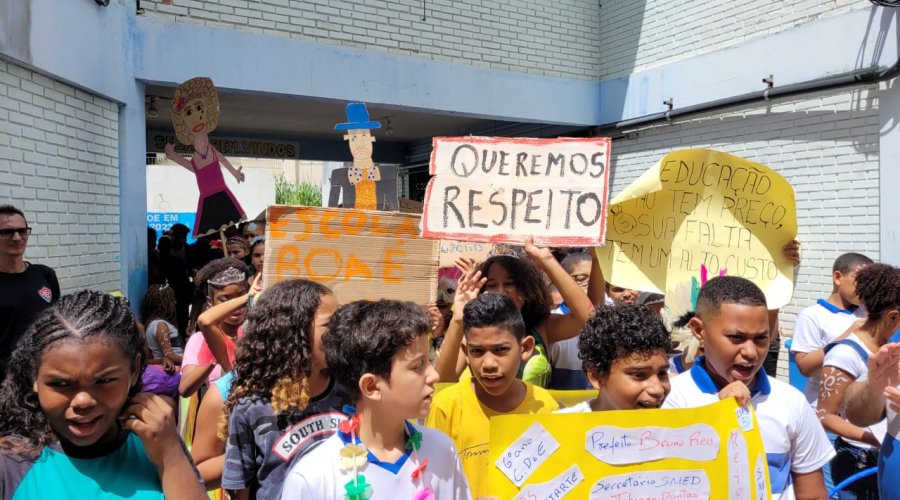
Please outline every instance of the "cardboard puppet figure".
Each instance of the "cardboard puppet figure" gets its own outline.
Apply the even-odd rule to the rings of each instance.
[[[189,161],[176,153],[172,144],[165,145],[165,153],[168,158],[195,174],[200,192],[193,232],[194,238],[217,232],[246,219],[245,212],[226,184],[222,172],[222,167],[226,168],[239,182],[243,182],[245,175],[239,170],[234,168],[227,159],[210,143],[208,134],[216,128],[219,118],[219,103],[216,90],[211,79],[203,77],[199,77],[186,81],[177,87],[173,98],[172,111],[173,123],[178,140],[185,145],[193,145],[194,153]]]
[[[372,156],[374,139],[369,130],[382,127],[379,122],[370,120],[365,103],[351,103],[346,106],[347,122],[335,124],[335,130],[342,130],[347,132],[344,137],[348,144],[353,160],[353,165],[348,168],[337,169],[331,174],[332,190],[329,199],[329,206],[337,206],[337,200],[343,190],[343,207],[348,208],[375,210],[399,210],[399,204],[396,183],[398,169],[394,166],[379,167],[373,163]]]

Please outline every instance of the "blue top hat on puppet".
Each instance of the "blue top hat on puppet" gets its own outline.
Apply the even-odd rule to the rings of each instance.
[[[347,123],[339,123],[334,126],[335,130],[356,130],[381,128],[380,122],[375,121],[371,121],[365,103],[360,102],[348,103],[346,107]]]

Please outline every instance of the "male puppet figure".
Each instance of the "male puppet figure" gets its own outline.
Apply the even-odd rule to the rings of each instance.
[[[337,206],[336,192],[344,191],[344,207],[373,210],[399,210],[396,189],[396,168],[388,168],[386,173],[372,161],[373,143],[375,139],[369,130],[382,127],[379,122],[370,120],[368,112],[364,103],[351,103],[346,106],[347,122],[336,124],[334,129],[347,131],[344,137],[348,144],[354,163],[350,168],[336,170],[332,176],[332,190],[329,199],[329,206]],[[382,178],[383,173],[391,174],[389,178]]]

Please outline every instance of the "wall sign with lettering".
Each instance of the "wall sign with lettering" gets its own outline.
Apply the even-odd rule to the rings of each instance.
[[[599,499],[670,498],[712,499],[729,498],[754,499],[769,498],[770,482],[760,433],[757,424],[745,431],[739,419],[736,400],[730,398],[700,409],[613,411],[607,412],[540,415],[510,415],[491,418],[491,437],[489,451],[492,466],[489,477],[490,494],[500,498],[557,499],[565,497]],[[751,410],[750,417],[755,425],[755,415]]]
[[[603,244],[606,225],[609,169],[611,142],[609,138],[567,138],[549,139],[470,137],[435,137],[430,166],[431,179],[426,190],[422,233],[425,238],[488,242],[523,243],[528,235],[534,235],[536,244],[558,246],[595,246]]]
[[[251,157],[285,159],[299,159],[299,152],[300,146],[298,141],[280,141],[265,139],[241,137],[215,136],[210,137],[210,143],[223,154],[239,157]],[[147,144],[148,152],[163,152],[167,143],[176,143],[175,147],[177,153],[186,155],[193,153],[193,148],[187,145],[177,144],[175,140],[175,134],[171,132],[151,131],[147,133]]]

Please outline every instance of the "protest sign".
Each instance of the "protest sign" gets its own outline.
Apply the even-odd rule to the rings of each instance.
[[[456,259],[464,257],[474,259],[479,262],[482,262],[488,258],[493,247],[491,243],[457,241],[451,240],[440,240],[439,245],[439,267],[453,267]]]
[[[780,255],[782,247],[797,236],[796,207],[793,189],[783,177],[764,165],[713,150],[695,149],[669,153],[610,202],[610,225],[607,235],[607,245],[597,251],[604,274],[610,283],[644,291],[665,293],[667,304],[691,292],[692,280],[708,271],[711,276],[723,274],[740,276],[751,280],[765,292],[769,309],[780,308],[790,301],[793,289],[793,266]]]
[[[418,234],[419,216],[414,214],[392,213],[347,209],[273,205],[267,211],[264,286],[288,279],[305,278],[319,282],[331,288],[341,303],[362,299],[387,299],[408,300],[422,304],[434,302],[436,297],[438,260],[436,242],[419,238]]]
[[[528,499],[601,499],[668,498],[717,499],[721,498],[754,500],[770,498],[769,474],[761,437],[754,414],[749,411],[750,425],[743,421],[743,410],[732,397],[701,409],[657,410],[640,410],[639,416],[632,411],[607,411],[599,419],[596,413],[534,415],[509,415],[491,418],[490,464],[490,494],[503,498]]]
[[[422,233],[425,238],[481,242],[523,243],[528,235],[534,235],[536,244],[548,246],[594,246],[603,244],[606,223],[610,145],[609,138],[569,138],[549,139],[470,137],[435,137],[429,170],[433,176],[426,189]]]

